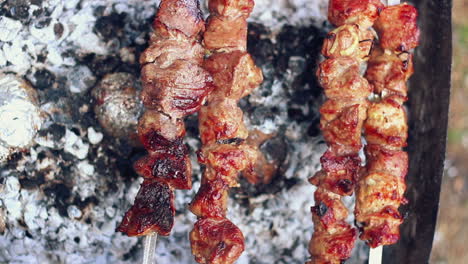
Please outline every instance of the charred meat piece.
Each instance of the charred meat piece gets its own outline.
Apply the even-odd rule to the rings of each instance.
[[[177,149],[176,145],[182,144],[182,140],[185,135],[185,129],[184,124],[181,120],[172,118],[164,114],[157,111],[147,110],[140,119],[138,125],[138,132],[140,139],[146,150],[157,152],[167,152],[168,148]]]
[[[192,185],[191,173],[192,169],[190,159],[187,153],[172,153],[153,153],[143,157],[137,161],[134,165],[135,170],[137,173],[145,178],[153,178],[166,183],[172,187],[178,189],[191,189]]]
[[[336,194],[343,195],[352,195],[356,181],[357,181],[360,168],[361,159],[359,158],[358,154],[354,154],[345,156],[337,156],[329,150],[321,157],[322,168],[310,181],[313,185],[320,186]]]
[[[174,194],[168,184],[152,179],[145,179],[141,186],[139,191],[135,199],[134,205],[130,209],[125,215],[117,231],[124,233],[129,236],[143,236],[153,232],[166,236],[170,234],[174,221],[175,210],[174,203]]]

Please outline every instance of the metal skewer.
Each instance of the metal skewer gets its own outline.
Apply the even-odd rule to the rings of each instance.
[[[370,248],[369,255],[369,264],[381,264],[382,262],[382,260],[383,246],[380,246],[376,248]],[[400,0],[387,0],[383,2],[385,3],[386,1],[387,6],[396,5],[400,4]]]
[[[369,264],[381,264],[382,260],[383,246],[380,246],[376,248],[371,248],[369,254]]]
[[[144,242],[144,247],[143,260],[142,264],[154,264],[156,263],[154,258],[157,240],[158,235],[156,234],[158,233],[151,233],[147,235],[146,236]]]

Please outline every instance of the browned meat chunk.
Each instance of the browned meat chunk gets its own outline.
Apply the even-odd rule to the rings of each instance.
[[[224,52],[236,50],[245,51],[247,44],[247,22],[244,17],[238,17],[236,18],[220,16],[211,16],[207,22],[207,29],[204,35],[204,43],[206,48],[213,51],[224,51]]]
[[[168,116],[157,111],[147,110],[140,119],[138,125],[138,133],[141,141],[146,149],[152,151],[165,151],[168,149],[173,148],[174,144],[179,143],[174,141],[182,141],[182,139],[185,135],[185,127],[183,121],[177,119],[173,119]]]
[[[227,219],[213,219],[207,218],[198,220],[190,234],[190,238],[192,249],[192,254],[194,255],[197,262],[203,264],[231,264],[235,262],[242,253],[244,249],[244,238],[240,229]]]
[[[360,75],[359,63],[357,59],[350,57],[339,57],[332,59],[328,59],[321,63],[317,72],[317,74],[320,83],[324,89],[325,94],[329,99],[346,98],[354,99],[359,98],[367,98],[371,92],[371,87],[365,78]]]
[[[383,3],[379,0],[330,0],[329,5],[328,14],[328,18],[330,22],[336,26],[340,26],[346,24],[358,24],[362,29],[366,29],[372,26],[374,22],[378,17],[380,12],[384,7]]]
[[[398,210],[399,205],[407,200],[403,197],[406,187],[406,185],[403,179],[390,174],[379,172],[365,174],[360,180],[356,193],[357,198],[355,211],[356,221],[361,225],[362,233],[360,238],[366,241],[372,248],[381,245],[387,245],[396,243],[399,238],[399,227],[402,222],[402,218]]]
[[[339,196],[319,187],[316,191],[314,195],[316,205],[311,208],[313,218],[315,224],[314,229],[314,233],[309,245],[309,251],[312,257],[311,263],[339,263],[349,258],[357,236],[357,230],[344,221],[348,214],[347,209],[341,201]]]
[[[180,1],[168,0],[162,0],[160,4],[158,13],[154,23],[157,33],[164,33],[172,31],[178,31],[184,33],[188,37],[196,37],[200,32],[204,30],[204,25],[205,25],[199,6],[199,0],[184,0]],[[165,29],[160,28],[164,25]]]
[[[144,65],[148,63],[153,63],[160,68],[166,68],[178,60],[188,60],[200,65],[203,63],[203,59],[205,51],[201,44],[196,41],[192,39],[181,38],[167,39],[163,39],[153,36],[150,46],[141,54],[140,59],[140,64]]]
[[[365,149],[367,161],[367,172],[379,172],[386,173],[390,174],[399,179],[404,180],[408,172],[408,155],[405,151],[399,150],[391,150],[387,149],[383,146],[368,144]]]
[[[365,77],[366,77],[373,88],[375,93],[381,94],[384,92],[387,94],[397,94],[406,97],[407,95],[407,87],[406,83],[414,71],[411,54],[405,53],[398,55],[391,53],[386,53],[379,49],[375,49],[369,62]]]
[[[242,110],[237,105],[237,101],[228,99],[224,100],[210,102],[207,106],[202,107],[199,113],[199,123],[200,137],[204,145],[210,144],[235,138],[238,139],[246,139],[248,135],[248,131],[244,123]]]
[[[153,153],[143,157],[134,164],[135,171],[140,175],[146,178],[154,178],[160,181],[165,182],[174,188],[179,189],[191,189],[192,185],[192,169],[190,159],[186,147],[182,146],[183,149],[178,152],[173,153],[169,152]]]
[[[401,52],[410,50],[418,46],[420,33],[417,23],[417,19],[418,13],[416,8],[404,2],[403,4],[386,7],[381,13],[379,18],[375,24],[375,28],[379,35],[380,40],[380,44],[384,49],[388,49],[392,51]]]
[[[189,208],[192,213],[199,217],[204,218],[224,218],[226,214],[227,209],[228,187],[224,181],[216,179],[214,180],[207,180],[207,178],[214,178],[214,176],[208,176],[211,174],[216,174],[216,172],[211,169],[209,169],[203,173],[209,177],[204,176],[202,183],[198,192],[190,204]]]
[[[238,100],[247,95],[263,81],[263,76],[261,71],[255,64],[250,54],[244,52],[236,51],[235,52],[214,54],[206,61],[204,67],[212,75],[214,83],[216,87],[211,96],[214,98],[226,98]]]
[[[208,166],[216,171],[216,174],[212,174],[211,176],[222,179],[228,186],[233,187],[238,186],[237,179],[238,173],[255,164],[257,153],[255,149],[248,145],[240,145],[216,144],[210,145],[203,148],[199,155],[199,162]]]
[[[170,66],[166,68],[160,68],[154,64],[146,64],[142,69],[142,79],[144,88],[141,96],[144,104],[147,108],[156,109],[165,113],[169,113],[174,118],[180,118],[186,115],[191,114],[199,110],[206,97],[211,90],[211,77],[204,69],[199,66],[188,61],[178,60]]]
[[[322,53],[325,57],[330,58],[334,58],[338,57],[347,56],[357,58],[363,60],[367,59],[369,55],[371,50],[374,37],[370,30],[365,31],[361,31],[358,25],[354,24],[347,24],[337,28],[329,33],[325,39],[322,49]]]
[[[367,108],[369,104],[367,100],[356,101],[342,100],[327,100],[320,110],[321,116],[321,128],[325,139],[332,150],[339,155],[345,155],[359,152],[362,145],[361,138],[362,127],[365,119],[367,118]]]
[[[214,13],[222,16],[233,17],[243,16],[245,20],[249,16],[253,9],[255,4],[253,0],[209,0],[209,9],[211,13]]]
[[[354,190],[354,186],[358,178],[358,172],[359,174],[361,160],[358,154],[355,154],[343,156],[338,156],[334,154],[329,150],[321,157],[322,170],[317,173],[310,181],[313,185],[318,186],[336,194],[343,196],[352,194]]]
[[[406,98],[394,95],[386,98],[380,102],[372,104],[369,108],[368,113],[368,117],[364,125],[367,143],[374,144],[383,145],[390,149],[398,149],[406,146],[407,134],[408,131],[407,118],[405,111],[402,105]]]

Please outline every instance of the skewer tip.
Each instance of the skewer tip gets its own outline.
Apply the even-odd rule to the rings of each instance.
[[[381,264],[382,260],[383,247],[381,246],[380,246],[376,248],[370,248],[369,257],[369,264]]]
[[[151,233],[147,235],[146,236],[144,242],[144,247],[143,260],[142,264],[155,264],[154,258],[156,246],[157,238],[157,233]]]

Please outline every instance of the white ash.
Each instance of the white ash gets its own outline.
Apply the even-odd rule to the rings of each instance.
[[[89,127],[87,131],[88,131],[88,139],[91,144],[97,144],[101,142],[104,136],[102,133],[96,131],[93,127]]]
[[[73,132],[69,130],[67,130],[66,129],[64,150],[69,153],[75,156],[79,159],[83,159],[87,156],[89,149],[89,144],[83,142],[83,139],[81,138]]]
[[[0,32],[3,34],[0,34],[0,41],[9,42],[7,41],[12,41],[18,34],[22,28],[22,26],[21,22],[7,17],[1,16],[0,19]]]
[[[42,121],[40,111],[38,105],[36,91],[25,81],[12,74],[0,74],[0,145],[3,150],[0,150],[0,163],[6,158],[10,152],[16,149],[24,148],[32,144],[32,140],[41,126]]]
[[[108,73],[127,72],[134,77],[138,77],[138,55],[145,46],[158,1],[124,0],[42,0],[39,5],[30,4],[27,18],[10,17],[8,9],[25,1],[12,0],[0,3],[0,65],[4,70],[23,75],[33,84],[39,94],[40,108],[47,116],[45,124],[34,139],[36,144],[23,153],[15,155],[11,162],[0,169],[0,232],[5,231],[0,238],[0,263],[133,263],[141,261],[142,239],[126,237],[114,231],[136,195],[141,181],[132,171],[131,162],[137,151],[124,138],[118,139],[107,132],[97,120],[101,113],[93,111],[94,100],[90,92]],[[233,189],[230,199],[228,217],[243,230],[246,238],[246,251],[236,263],[250,263],[303,263],[308,256],[307,245],[313,230],[310,212],[315,188],[306,181],[320,168],[319,159],[326,147],[321,137],[315,131],[313,126],[321,100],[320,96],[309,94],[321,92],[311,82],[320,35],[311,25],[321,25],[326,19],[326,6],[328,1],[288,0],[271,1],[258,0],[251,19],[253,31],[257,33],[263,30],[262,25],[270,32],[259,37],[267,47],[274,49],[270,55],[259,47],[251,51],[265,73],[265,83],[249,97],[241,101],[249,127],[259,129],[266,133],[278,132],[279,145],[266,143],[265,148],[284,148],[288,151],[280,161],[280,173],[266,192],[241,182],[246,189]],[[193,190],[177,190],[175,199],[177,211],[175,226],[170,237],[159,237],[156,252],[157,263],[195,263],[191,254],[188,235],[196,219],[186,208],[200,186],[201,169],[196,160],[195,152],[200,146],[196,130],[196,115],[187,120],[188,135],[186,141],[190,147],[194,174]],[[354,260],[348,263],[363,263],[355,260],[366,255],[364,247],[360,246]],[[297,48],[297,38],[310,43]],[[295,111],[303,113],[307,120],[294,116]],[[281,38],[293,34],[291,43]]]
[[[326,10],[328,6],[328,0],[317,0],[313,1],[307,0],[275,0],[273,4],[271,0],[256,0],[255,3],[256,3],[254,11],[251,17],[251,21],[260,22],[273,29],[278,29],[285,24],[298,25],[307,25],[311,23],[320,24],[327,20],[326,14]]]

